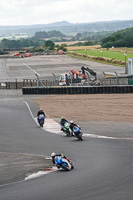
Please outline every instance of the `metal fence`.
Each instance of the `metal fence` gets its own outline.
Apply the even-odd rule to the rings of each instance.
[[[109,85],[128,85],[129,83],[129,78],[104,78],[100,80],[100,85],[106,85],[104,86]]]
[[[29,87],[44,86],[56,86],[60,85],[58,83],[58,81],[42,80],[41,80],[37,82],[37,80],[35,79],[25,79],[21,81],[16,79],[12,80],[1,80],[0,83],[0,89],[22,89],[24,87]]]
[[[24,87],[40,87],[41,85],[41,87],[45,86],[43,87],[50,86],[48,87],[55,86],[59,86],[59,81],[55,80],[51,81],[52,80],[39,80],[39,81],[35,79],[24,79],[20,81],[20,80],[15,79],[13,80],[1,80],[0,83],[0,89],[22,89]],[[133,85],[133,78],[102,78],[104,79],[100,79],[100,84],[101,86],[105,86],[122,85]],[[71,85],[74,86],[74,84]]]

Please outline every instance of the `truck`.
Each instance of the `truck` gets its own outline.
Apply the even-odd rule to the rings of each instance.
[[[93,85],[91,84],[95,85],[97,83],[98,85],[99,81],[97,79],[97,73],[95,72],[91,69],[87,67],[83,66],[82,65],[81,70],[82,71],[72,70],[70,72],[62,74],[60,74],[59,79],[59,85],[62,86],[68,86],[73,84],[76,85],[77,83],[83,85],[87,82],[88,82],[88,85]]]

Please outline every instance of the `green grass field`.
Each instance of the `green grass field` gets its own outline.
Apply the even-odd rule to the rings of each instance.
[[[111,59],[119,60],[124,61],[126,60],[127,62],[128,58],[133,58],[133,54],[129,53],[126,53],[126,57],[123,52],[117,52],[109,50],[91,50],[87,49],[85,50],[76,50],[73,52],[78,53],[85,55],[95,56],[100,57],[105,57]]]

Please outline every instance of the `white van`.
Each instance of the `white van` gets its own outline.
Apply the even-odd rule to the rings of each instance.
[[[59,85],[62,86],[70,85],[71,79],[71,75],[66,73],[65,74],[61,74],[59,77]]]

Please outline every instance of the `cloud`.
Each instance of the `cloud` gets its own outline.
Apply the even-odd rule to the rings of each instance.
[[[17,25],[40,24],[45,24],[63,20],[68,21],[72,23],[79,23],[99,21],[124,20],[132,19],[132,12],[133,8],[132,4],[132,0],[113,0],[109,1],[105,0],[69,0],[21,0],[5,0],[1,0],[0,7],[1,12],[0,13],[0,25]]]

